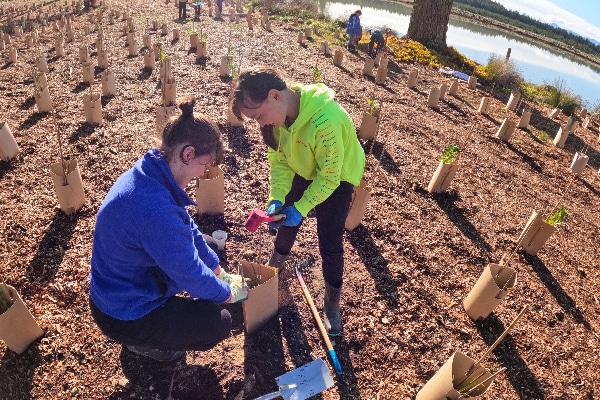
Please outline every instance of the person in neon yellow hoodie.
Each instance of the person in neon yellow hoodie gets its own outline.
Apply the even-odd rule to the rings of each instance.
[[[289,86],[277,71],[269,67],[255,66],[241,72],[232,96],[232,111],[240,120],[243,116],[258,121],[265,142],[268,146],[268,158],[270,165],[270,192],[267,204],[267,215],[284,214],[285,218],[271,222],[271,226],[278,229],[269,265],[281,268],[289,255],[302,221],[313,208],[316,214],[318,239],[325,285],[324,322],[329,334],[335,336],[342,334],[342,326],[339,303],[343,279],[344,258],[343,239],[344,228],[350,205],[354,186],[359,184],[364,171],[365,161],[364,151],[357,137],[355,127],[349,115],[340,104],[335,101],[335,92],[321,83],[305,85],[297,83]]]

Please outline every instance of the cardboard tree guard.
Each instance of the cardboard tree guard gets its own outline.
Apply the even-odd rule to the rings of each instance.
[[[553,235],[557,228],[548,224],[544,218],[536,212],[534,211],[518,239],[517,246],[521,246],[529,255],[536,255],[538,251],[542,248],[546,241]]]
[[[519,128],[525,128],[529,125],[532,113],[531,111],[527,110],[523,110],[521,117],[517,126]]]
[[[80,172],[76,160],[66,161],[52,164],[50,166],[51,173],[61,210],[67,214],[72,214],[81,208],[85,202],[85,197]],[[67,163],[67,174],[65,180],[65,171],[63,171],[63,163]]]
[[[34,89],[34,96],[38,112],[50,112],[52,109],[52,103],[50,97],[49,91],[47,86],[42,88],[39,87]]]
[[[250,279],[252,285],[256,285],[249,290],[248,299],[242,303],[246,332],[250,334],[256,331],[260,328],[269,320],[277,314],[278,310],[278,269],[273,267],[241,260],[241,264],[243,271],[243,276]]]
[[[487,318],[492,311],[496,308],[515,286],[517,277],[516,270],[506,266],[492,263],[487,266],[468,295],[462,303],[469,317],[475,320],[479,320]]]
[[[360,223],[366,211],[370,197],[371,188],[367,184],[367,183],[363,178],[359,186],[355,186],[349,211],[345,224],[345,228],[350,231],[356,228]]]
[[[19,147],[14,138],[7,122],[0,122],[0,159],[6,161],[10,160],[18,154],[20,150]]]
[[[475,361],[457,350],[416,395],[416,400],[457,400],[461,395],[457,390],[469,383],[473,387],[489,378],[491,374],[488,370],[480,365],[475,366]],[[494,380],[490,380],[474,389],[470,395],[466,395],[461,398],[474,398],[485,393]]]
[[[427,189],[429,193],[441,193],[446,191],[455,176],[458,169],[458,161],[456,160],[451,163],[445,163],[441,161],[440,162],[429,184]]]
[[[570,131],[566,128],[560,127],[553,141],[554,145],[559,148],[563,148],[566,141],[570,133]]]
[[[86,93],[83,97],[85,118],[86,122],[89,123],[102,124],[102,109],[101,98],[99,93],[91,95]]]
[[[202,176],[198,180],[198,185],[195,192],[195,196],[197,205],[197,212],[200,214],[220,214],[224,213],[224,173],[220,167],[216,166],[217,167],[212,167]]]
[[[576,152],[574,155],[570,168],[571,172],[577,176],[580,176],[583,172],[589,160],[589,156],[586,156],[588,155],[582,153]]]
[[[101,79],[102,95],[105,96],[116,95],[116,81],[114,72],[111,71],[107,69],[101,73]]]
[[[7,347],[18,354],[24,352],[31,343],[43,335],[43,332],[23,302],[15,288],[9,285],[0,285],[0,290],[7,299],[12,299],[13,304],[7,311],[0,315],[0,340],[4,341]]]
[[[168,106],[166,107],[162,106],[158,106],[156,110],[156,132],[159,138],[162,138],[164,129],[165,129],[167,123],[172,116],[176,116],[178,113],[178,106]]]
[[[508,142],[512,136],[514,132],[517,125],[517,122],[507,117],[504,119],[495,136],[499,139],[503,141]]]
[[[373,115],[365,111],[363,115],[359,129],[358,135],[359,139],[366,140],[374,139],[376,137],[378,129],[379,119],[378,115]]]

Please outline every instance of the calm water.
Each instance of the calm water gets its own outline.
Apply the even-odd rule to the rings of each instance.
[[[447,44],[454,47],[471,59],[481,64],[486,64],[491,54],[495,54],[504,57],[511,47],[511,58],[521,72],[526,81],[540,84],[547,83],[551,84],[561,78],[568,89],[581,96],[589,109],[600,103],[600,70],[567,57],[554,51],[513,35],[490,28],[451,18],[447,34]],[[358,9],[362,9],[361,21],[364,29],[370,29],[375,27],[388,26],[397,32],[399,36],[404,35],[408,29],[412,8],[404,5],[378,0],[364,0],[358,3],[350,2],[333,2],[321,0],[317,2],[321,11],[335,19],[347,19],[351,13]]]

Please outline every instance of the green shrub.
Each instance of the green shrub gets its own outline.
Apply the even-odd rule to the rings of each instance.
[[[573,93],[569,91],[567,91],[562,95],[560,103],[558,107],[563,111],[563,113],[570,116],[574,113],[576,109],[581,109],[583,102],[580,96]]]
[[[485,77],[487,81],[500,87],[504,87],[513,90],[519,90],[524,81],[521,73],[516,65],[512,60],[493,54],[488,59],[488,61],[485,67]]]

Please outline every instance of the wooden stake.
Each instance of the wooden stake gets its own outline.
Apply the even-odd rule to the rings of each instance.
[[[505,330],[502,334],[484,353],[467,371],[463,380],[454,387],[459,387],[463,385],[466,380],[468,379],[470,374],[472,373],[473,369],[480,365],[480,364],[490,352],[494,350],[497,346],[505,337],[515,324],[520,318],[528,308],[528,305],[525,305],[521,311],[517,316]]]

